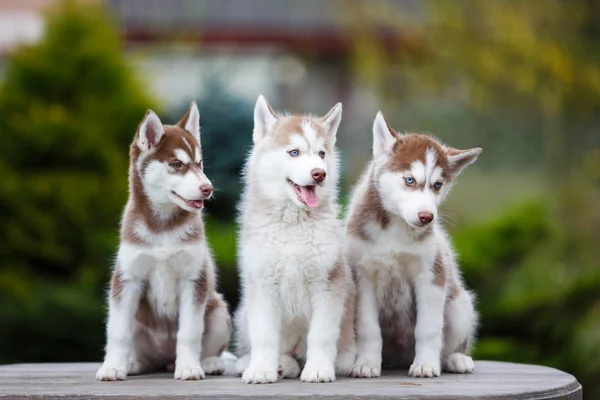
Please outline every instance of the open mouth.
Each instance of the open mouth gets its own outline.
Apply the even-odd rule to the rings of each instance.
[[[204,201],[203,199],[195,200],[186,199],[181,196],[172,190],[171,193],[173,194],[184,202],[190,207],[196,209],[202,209],[204,206]]]
[[[318,206],[318,198],[316,194],[316,185],[305,186],[301,186],[288,179],[288,182],[295,192],[299,200],[310,208],[314,208]]]

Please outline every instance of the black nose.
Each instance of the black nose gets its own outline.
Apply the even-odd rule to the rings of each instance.
[[[200,186],[200,189],[204,197],[206,198],[210,196],[212,194],[213,188],[211,184],[204,184]]]
[[[322,169],[316,168],[311,171],[311,174],[314,180],[318,183],[320,183],[325,180],[326,176],[326,172]]]
[[[433,221],[434,217],[432,213],[426,212],[419,212],[418,215],[419,220],[421,224],[426,225]]]

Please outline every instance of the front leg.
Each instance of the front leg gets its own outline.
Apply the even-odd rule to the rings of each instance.
[[[409,370],[409,375],[415,377],[434,377],[440,375],[440,370],[444,320],[443,318],[445,299],[445,289],[444,285],[439,285],[435,283],[431,266],[424,266],[415,281],[415,289],[417,313],[417,319],[415,329],[415,358]]]
[[[281,329],[281,319],[280,310],[277,304],[279,300],[273,287],[269,285],[262,285],[257,281],[249,283],[246,287],[246,298],[248,330],[250,345],[250,363],[241,376],[244,383],[275,383],[278,378],[278,363]]]
[[[334,365],[337,353],[337,343],[339,338],[342,315],[347,294],[347,286],[342,278],[334,282],[329,282],[328,286],[318,287],[312,291],[311,296],[312,313],[307,340],[307,360],[300,379],[305,382],[335,382],[335,370]]]
[[[199,285],[193,281],[182,281],[180,285],[179,325],[177,334],[176,357],[174,378],[180,380],[197,380],[204,379],[205,375],[200,363],[202,352],[202,341],[204,330],[204,316],[206,307],[207,295],[206,290],[198,292],[197,287],[202,287],[206,288],[206,285]]]
[[[358,287],[358,303],[356,319],[357,339],[357,345],[358,351],[357,360],[352,369],[351,376],[356,377],[379,377],[381,373],[382,353],[382,337],[379,323],[378,308],[374,285],[368,278],[359,278]]]
[[[137,310],[141,293],[142,286],[140,282],[129,280],[122,280],[122,274],[117,267],[112,276],[109,298],[109,312],[107,328],[107,342],[105,350],[105,358],[102,367],[97,371],[96,378],[101,381],[109,381],[124,380],[127,375],[129,360],[132,349],[133,331],[135,314]]]

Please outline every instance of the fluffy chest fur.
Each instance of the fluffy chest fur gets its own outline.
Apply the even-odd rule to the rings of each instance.
[[[258,283],[273,288],[293,315],[302,307],[301,314],[307,314],[311,287],[320,287],[327,284],[330,272],[340,257],[340,248],[341,226],[333,214],[329,215],[311,216],[300,210],[303,215],[292,222],[288,219],[261,217],[254,215],[244,223],[241,238],[241,259],[251,259],[253,263],[241,263],[250,266],[241,271],[243,279],[249,284]]]
[[[339,222],[333,218],[316,218],[306,217],[294,223],[274,218],[268,223],[253,218],[244,228],[242,246],[242,256],[260,259],[261,263],[255,268],[247,272],[250,276],[263,277],[270,277],[275,281],[282,283],[286,280],[296,280],[300,278],[306,280],[327,278],[328,272],[338,259],[340,248],[341,227]]]
[[[117,263],[123,275],[123,279],[130,279],[139,282],[143,287],[146,299],[154,312],[159,316],[173,318],[177,316],[179,304],[180,283],[184,281],[192,281],[200,277],[204,268],[204,261],[207,256],[208,250],[204,241],[181,242],[180,238],[193,228],[186,224],[180,228],[169,232],[154,234],[147,232],[144,237],[150,244],[144,245],[122,242],[117,255]]]

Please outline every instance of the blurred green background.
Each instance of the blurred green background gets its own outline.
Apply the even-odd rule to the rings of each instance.
[[[477,292],[481,324],[474,357],[549,365],[573,373],[583,383],[587,398],[600,398],[600,173],[600,0],[462,1],[407,0],[339,1],[244,0],[162,1],[119,0],[72,2],[33,0],[0,2],[0,328],[0,362],[101,361],[104,341],[105,293],[118,238],[119,217],[127,197],[128,146],[147,107],[156,110],[166,124],[178,121],[192,98],[199,104],[207,174],[218,191],[206,211],[208,237],[217,257],[221,289],[234,309],[239,296],[235,259],[235,207],[240,191],[239,172],[250,143],[253,105],[259,92],[266,95],[275,109],[323,114],[338,100],[345,104],[339,138],[343,165],[342,202],[370,156],[372,119],[379,108],[398,131],[429,132],[455,147],[484,147],[482,157],[462,175],[442,210],[456,247],[467,284]]]

